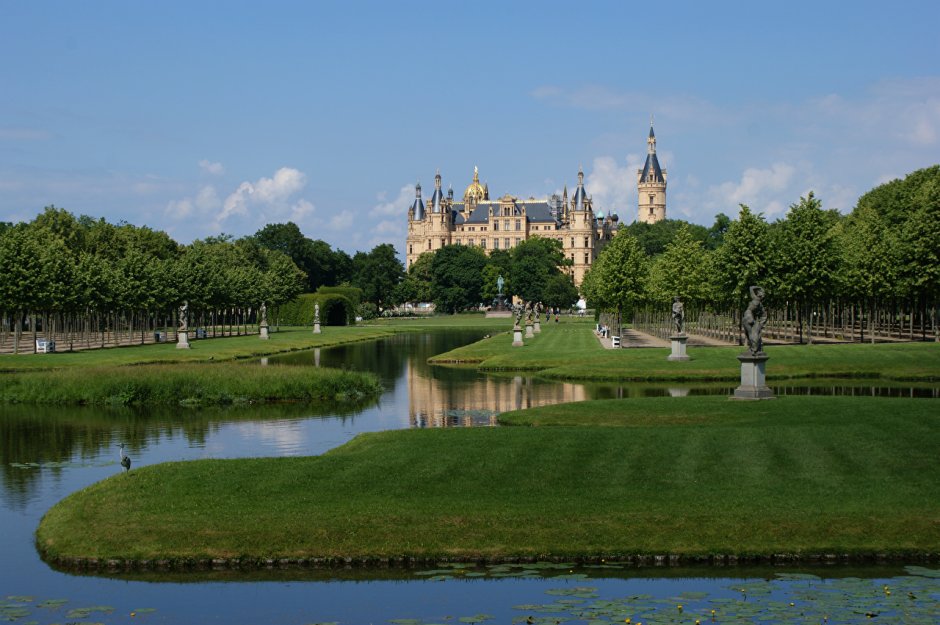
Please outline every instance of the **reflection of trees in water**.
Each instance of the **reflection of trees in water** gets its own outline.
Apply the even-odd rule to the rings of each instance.
[[[427,358],[479,340],[484,333],[478,330],[456,330],[440,332],[396,334],[379,340],[348,344],[319,349],[319,366],[373,372],[386,382],[399,379],[405,372],[406,363],[426,377],[446,375],[446,368],[430,367],[427,363]],[[268,364],[297,365],[314,365],[316,356],[314,350],[269,357]]]
[[[117,445],[124,442],[131,457],[154,441],[182,436],[193,446],[204,446],[209,434],[228,422],[286,419],[300,419],[319,416],[348,416],[359,412],[375,400],[359,404],[327,405],[284,404],[197,408],[154,408],[150,409],[83,407],[57,407],[10,405],[0,405],[0,473],[5,499],[25,506],[45,473],[56,477],[68,470],[67,463],[79,463],[101,457],[118,459]],[[42,468],[21,468],[13,464],[38,463]]]

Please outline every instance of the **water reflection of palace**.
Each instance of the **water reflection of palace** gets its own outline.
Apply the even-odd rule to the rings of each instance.
[[[411,427],[447,427],[492,426],[497,424],[497,416],[500,412],[589,399],[583,385],[561,382],[541,382],[526,376],[503,377],[487,376],[469,381],[464,378],[452,379],[427,377],[411,363],[407,364],[406,374],[409,396],[409,420]]]

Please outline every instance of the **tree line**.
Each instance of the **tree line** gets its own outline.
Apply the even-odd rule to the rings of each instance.
[[[51,205],[30,222],[0,224],[0,351],[34,351],[36,336],[55,339],[60,350],[149,342],[161,336],[172,341],[177,326],[179,305],[187,301],[190,324],[212,335],[249,333],[249,324],[257,324],[258,309],[263,301],[276,316],[277,307],[306,291],[341,284],[360,286],[370,301],[382,303],[401,279],[403,269],[392,246],[384,245],[352,257],[323,243],[305,238],[294,223],[269,225],[252,235],[235,240],[226,234],[181,245],[164,232],[125,223],[113,224],[84,215],[78,217]],[[27,348],[20,343],[25,332],[32,342]]]
[[[940,296],[940,166],[934,166],[876,187],[861,197],[852,213],[844,216],[835,210],[826,210],[812,191],[790,207],[785,217],[771,223],[742,204],[736,220],[719,217],[710,237],[697,236],[692,226],[681,224],[659,254],[651,254],[628,228],[620,230],[586,275],[581,289],[591,305],[661,333],[669,332],[669,304],[675,295],[683,299],[692,328],[728,339],[737,336],[738,316],[747,301],[750,285],[762,285],[767,292],[766,306],[774,312],[769,331],[801,343],[821,334],[852,340],[888,336],[900,338],[938,338],[937,307]]]

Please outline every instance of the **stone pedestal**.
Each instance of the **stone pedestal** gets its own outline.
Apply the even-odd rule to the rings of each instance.
[[[317,334],[321,333],[321,329],[319,321],[314,324],[313,334]]]
[[[269,340],[269,326],[266,324],[262,324],[259,328],[260,331],[259,338],[263,340]]]
[[[534,333],[540,333],[541,331],[540,320],[536,320],[534,323],[534,327],[533,329]]]
[[[674,335],[670,337],[671,343],[671,353],[666,360],[671,361],[687,361],[691,359],[687,354],[686,349],[686,345],[688,337],[684,334]]]
[[[523,339],[522,330],[518,325],[515,325],[513,329],[513,341],[512,346],[516,347],[524,345]]]
[[[741,363],[741,384],[734,392],[733,399],[752,400],[770,399],[774,398],[772,390],[766,385],[765,364],[769,358],[763,351],[754,356],[750,352],[738,355],[738,359]]]
[[[176,347],[178,349],[190,349],[189,339],[187,331],[178,331],[178,339]]]
[[[527,322],[525,326],[525,338],[534,338],[533,324],[531,322]]]

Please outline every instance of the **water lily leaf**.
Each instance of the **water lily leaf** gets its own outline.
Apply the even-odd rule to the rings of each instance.
[[[138,608],[132,611],[135,613],[138,614],[152,613],[156,611],[156,609],[154,608]],[[327,624],[323,624],[321,625],[325,625]]]
[[[461,617],[458,620],[463,623],[477,623],[493,619],[494,617],[488,614],[478,614],[473,616]]]
[[[436,569],[432,570],[417,571],[413,573],[416,575],[423,576],[450,575],[453,571],[450,569]]]
[[[7,600],[18,603],[26,603],[34,601],[34,596],[18,595],[12,595],[6,597]]]
[[[390,619],[389,622],[398,625],[421,625],[421,619]]]
[[[94,607],[80,608],[76,608],[69,611],[66,616],[69,618],[83,618],[88,616],[94,612],[102,612],[108,614],[114,613],[114,608],[110,606],[92,606]]]
[[[66,599],[50,599],[37,604],[37,607],[55,609],[60,607],[69,601]]]

